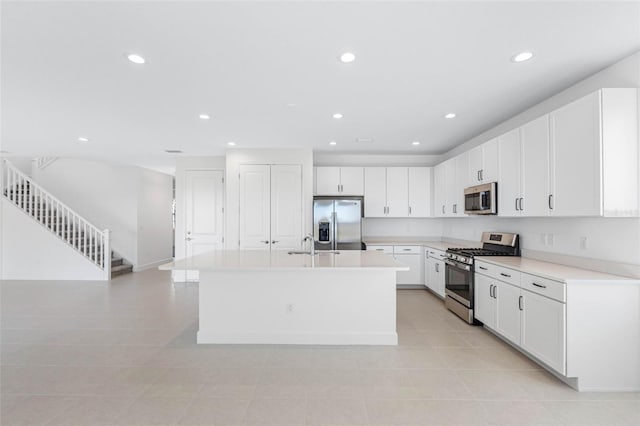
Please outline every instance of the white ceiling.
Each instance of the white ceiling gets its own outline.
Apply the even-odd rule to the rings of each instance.
[[[228,141],[235,141],[238,147],[310,147],[317,151],[441,154],[587,76],[640,49],[640,2],[267,2],[48,2],[3,2],[2,7],[1,123],[2,149],[14,155],[42,155],[96,157],[170,170],[174,160],[164,149],[181,149],[185,155],[221,155]],[[532,61],[516,64],[509,57],[526,49],[536,53]],[[124,59],[127,52],[137,52],[147,59],[146,65],[135,65]],[[344,51],[353,51],[358,59],[349,65],[336,59]],[[374,143],[355,143],[356,138],[374,138]],[[442,115],[452,111],[459,116],[446,121]],[[213,118],[205,122],[197,117],[202,112]],[[335,111],[345,115],[340,121],[331,117]],[[79,136],[90,138],[90,143],[78,143]],[[422,142],[417,148],[410,143],[416,139]],[[327,144],[332,140],[339,142],[334,148]]]

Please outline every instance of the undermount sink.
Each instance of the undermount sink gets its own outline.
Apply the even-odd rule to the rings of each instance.
[[[316,255],[325,254],[340,254],[340,251],[330,250],[324,250],[320,251],[316,251],[315,253]],[[291,255],[299,255],[303,254],[310,255],[311,253],[307,251],[289,251],[288,254]]]

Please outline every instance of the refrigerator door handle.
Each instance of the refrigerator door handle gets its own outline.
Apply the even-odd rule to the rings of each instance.
[[[336,251],[337,247],[337,222],[338,222],[337,218],[337,214],[334,209],[332,213],[332,219],[333,231],[331,249]]]

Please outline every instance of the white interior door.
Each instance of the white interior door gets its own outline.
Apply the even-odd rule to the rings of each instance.
[[[270,165],[240,165],[240,216],[239,220],[240,234],[240,240],[239,247],[242,249],[269,249],[271,238],[270,229],[271,225],[270,214],[271,205],[270,194]]]
[[[187,170],[186,174],[185,243],[185,254],[189,257],[216,249],[222,248],[224,229],[224,186],[223,182],[224,172],[211,170]],[[198,280],[198,271],[186,271],[186,281]]]
[[[271,224],[271,249],[294,249],[298,250],[301,248],[302,234],[302,170],[300,165],[271,165],[271,206],[270,210]]]

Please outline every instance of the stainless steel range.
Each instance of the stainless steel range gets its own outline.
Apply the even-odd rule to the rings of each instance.
[[[450,248],[446,251],[445,268],[445,291],[446,295],[445,302],[446,307],[464,320],[471,324],[477,323],[474,319],[474,256],[520,256],[519,239],[518,234],[493,232],[483,232],[481,241],[483,245],[482,248]]]

